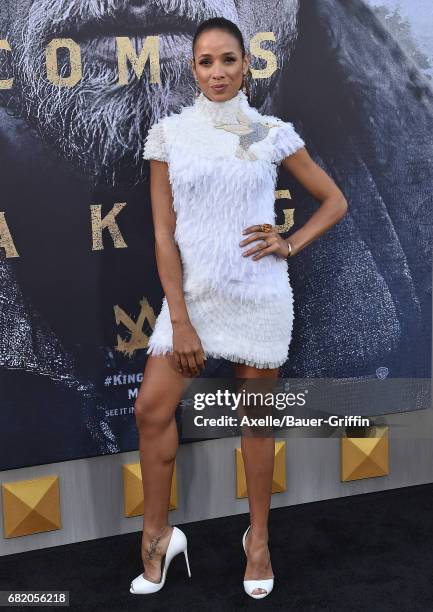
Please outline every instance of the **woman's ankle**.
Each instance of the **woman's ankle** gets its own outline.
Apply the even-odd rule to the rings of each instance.
[[[143,533],[144,537],[149,538],[158,537],[158,536],[162,537],[166,535],[169,531],[172,526],[168,523],[165,524],[145,525],[143,529]]]
[[[269,532],[268,527],[265,523],[265,525],[255,525],[251,524],[250,531],[249,529],[248,537],[256,540],[263,540],[267,541],[269,538]]]

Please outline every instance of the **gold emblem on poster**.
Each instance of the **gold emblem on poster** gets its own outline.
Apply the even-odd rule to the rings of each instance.
[[[136,322],[118,305],[114,305],[115,320],[117,325],[123,324],[129,332],[129,339],[125,340],[117,334],[117,344],[115,347],[116,350],[123,353],[128,356],[132,356],[136,351],[147,347],[150,335],[145,334],[143,330],[144,321],[147,321],[152,330],[154,329],[156,318],[154,311],[146,298],[140,299],[140,311]]]

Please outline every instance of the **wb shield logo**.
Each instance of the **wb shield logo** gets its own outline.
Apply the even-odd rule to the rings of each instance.
[[[376,374],[379,379],[385,379],[387,376],[389,372],[389,370],[387,367],[383,366],[376,368]]]

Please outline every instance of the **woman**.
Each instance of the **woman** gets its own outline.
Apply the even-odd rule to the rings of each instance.
[[[157,265],[165,296],[148,345],[148,357],[135,408],[140,444],[140,456],[144,497],[144,524],[142,542],[143,573],[132,581],[130,592],[144,594],[158,591],[163,586],[170,561],[177,553],[184,552],[189,574],[186,536],[181,530],[168,524],[169,497],[178,437],[174,413],[185,389],[185,379],[196,376],[203,368],[207,356],[223,357],[234,363],[236,377],[275,380],[278,376],[278,368],[287,358],[293,322],[293,299],[286,262],[341,219],[347,210],[346,199],[334,182],[310,157],[292,124],[270,115],[263,115],[249,104],[247,85],[249,62],[241,32],[235,24],[223,18],[213,18],[202,23],[194,35],[192,69],[198,89],[194,103],[175,114],[168,115],[152,126],[148,133],[143,157],[150,160],[152,213],[154,221]],[[268,524],[274,457],[274,440],[272,436],[242,436],[241,445],[246,473],[251,523],[242,539],[247,561],[244,582],[245,591],[254,598],[264,598],[272,589],[274,580],[268,547]],[[320,206],[305,225],[285,240],[274,230],[277,165],[281,163],[320,202]]]

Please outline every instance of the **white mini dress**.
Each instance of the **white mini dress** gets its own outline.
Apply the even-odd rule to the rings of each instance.
[[[251,255],[242,258],[242,253],[256,245],[255,241],[242,247],[238,244],[251,234],[243,235],[242,230],[254,224],[268,223],[276,225],[275,192],[278,164],[306,144],[291,124],[271,115],[264,115],[250,105],[246,95],[241,90],[227,101],[212,101],[201,92],[192,104],[161,119],[151,127],[146,138],[143,157],[167,162],[176,218],[175,240],[182,260],[184,297],[189,317],[200,339],[206,355],[262,368],[277,368],[287,360],[292,332],[294,314],[292,289],[289,278],[287,260],[272,254],[253,260]],[[148,342],[147,354],[158,355],[173,352],[172,329],[167,299],[164,295],[161,309]]]

